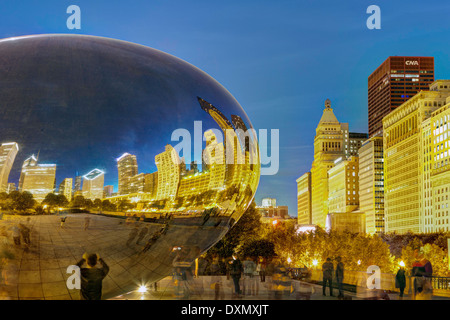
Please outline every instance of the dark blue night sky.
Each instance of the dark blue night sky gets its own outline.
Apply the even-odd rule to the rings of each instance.
[[[325,99],[329,98],[338,120],[349,123],[351,132],[367,132],[367,76],[390,55],[435,56],[436,79],[450,78],[450,63],[449,23],[450,2],[431,0],[426,2],[417,0],[379,1],[354,0],[338,1],[297,0],[263,1],[159,0],[122,2],[77,0],[23,1],[3,0],[0,5],[0,37],[47,33],[71,33],[95,35],[134,42],[166,52],[189,62],[207,73],[223,85],[237,100],[244,109],[255,129],[280,129],[280,170],[276,176],[262,176],[256,198],[259,203],[263,197],[276,197],[278,204],[288,205],[290,214],[296,216],[296,178],[310,169],[313,156],[313,142],[316,126],[322,114]],[[66,29],[67,7],[72,4],[80,6],[82,13],[82,30],[70,30]],[[381,9],[381,30],[370,30],[366,28],[367,6],[377,4]]]

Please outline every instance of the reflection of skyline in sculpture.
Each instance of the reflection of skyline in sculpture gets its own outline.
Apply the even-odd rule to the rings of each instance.
[[[137,163],[136,156],[128,153],[125,153],[117,159],[118,177],[118,195],[130,193],[130,190],[127,189],[130,184],[128,180],[132,177],[138,174],[138,167]]]
[[[31,192],[36,201],[41,202],[45,198],[48,193],[52,193],[54,189],[55,184],[56,164],[42,164],[38,163],[38,158],[33,155],[26,159],[23,164],[19,182],[19,191],[23,192],[26,191]]]
[[[227,201],[227,207],[232,203],[244,198],[238,196],[249,187],[248,193],[256,192],[258,164],[251,162],[257,155],[251,154],[255,149],[255,137],[251,135],[242,119],[236,115],[231,115],[235,129],[232,124],[220,110],[205,100],[198,98],[201,108],[211,116],[223,130],[224,136],[223,142],[219,143],[218,138],[213,130],[207,130],[204,134],[206,145],[202,153],[202,172],[198,171],[197,164],[193,161],[188,172],[184,160],[170,144],[166,145],[165,151],[155,156],[155,163],[157,167],[157,172],[149,173],[138,173],[138,165],[136,156],[126,152],[116,159],[117,163],[119,182],[119,192],[115,195],[104,192],[104,178],[105,172],[99,169],[95,169],[84,175],[81,190],[84,197],[93,200],[98,199],[103,200],[108,198],[113,204],[123,200],[141,203],[137,211],[146,211],[147,204],[153,201],[174,201],[179,197],[177,206],[166,202],[163,208],[168,210],[183,209],[189,204],[195,203],[200,204],[217,205],[216,201]],[[19,191],[29,191],[38,201],[42,201],[48,193],[55,192],[55,177],[56,165],[37,164],[37,158],[33,155],[25,160],[22,171],[19,186]],[[72,196],[71,190],[72,178],[65,178],[60,185],[59,193],[64,194],[70,202]],[[34,178],[30,180],[31,171]],[[11,160],[8,165],[13,166]],[[199,196],[206,198],[201,200]],[[246,147],[242,148],[244,142]]]
[[[0,147],[0,192],[4,192],[7,191],[8,182],[8,178],[14,161],[16,155],[19,150],[17,143],[13,142],[8,143],[3,143]]]
[[[73,179],[71,178],[65,178],[59,186],[59,194],[60,194],[64,195],[69,203],[72,199],[72,191]]]
[[[103,197],[104,177],[104,171],[97,169],[93,169],[87,174],[83,176],[83,182],[82,191],[85,198],[93,200],[97,199],[101,199]]]
[[[5,86],[0,87],[3,109],[0,130],[0,142],[15,141],[20,149],[11,168],[8,182],[18,182],[22,163],[26,160],[25,171],[44,163],[55,163],[57,169],[49,191],[65,193],[71,189],[70,178],[74,182],[73,199],[67,208],[48,204],[44,215],[36,202],[33,214],[26,217],[16,214],[18,210],[4,202],[5,218],[0,223],[0,230],[9,230],[19,222],[30,226],[32,242],[29,247],[14,245],[9,231],[3,247],[12,250],[12,256],[3,265],[14,280],[7,282],[0,278],[0,297],[11,299],[77,299],[77,292],[66,287],[64,275],[68,266],[76,263],[84,252],[96,252],[107,261],[111,271],[104,281],[104,299],[134,290],[139,282],[152,283],[170,275],[178,251],[188,253],[181,258],[183,263],[190,264],[223,237],[251,203],[259,179],[259,163],[243,163],[254,152],[242,150],[243,144],[231,145],[239,140],[229,119],[236,114],[248,128],[252,128],[250,121],[239,103],[219,84],[204,72],[179,59],[159,51],[121,41],[89,36],[46,36],[42,35],[1,42],[0,76]],[[170,145],[174,130],[188,128],[199,119],[208,130],[200,135],[200,148],[193,148],[197,162],[185,162],[184,157],[191,159],[182,149],[183,159],[177,154],[179,150]],[[15,279],[25,279],[28,269],[22,266],[35,265],[37,278],[28,283],[18,283]],[[211,113],[204,112],[199,104],[198,95],[220,107],[210,105]],[[117,159],[129,153],[131,170],[127,171]],[[68,216],[64,226],[60,224],[60,215]],[[126,188],[123,194],[118,194],[118,183]],[[230,136],[220,137],[227,129],[234,133]],[[226,155],[237,163],[225,164]],[[39,151],[40,157],[27,157]],[[28,183],[22,174],[21,185]],[[80,195],[92,200],[85,202]],[[230,153],[239,149],[239,155]]]

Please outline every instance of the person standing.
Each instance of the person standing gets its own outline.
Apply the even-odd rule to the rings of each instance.
[[[336,259],[337,263],[336,269],[336,273],[335,274],[339,292],[338,296],[339,298],[343,298],[344,296],[343,289],[344,269],[344,265],[340,256],[339,255]]]
[[[64,225],[67,217],[65,216],[63,217],[61,217],[60,220],[61,222],[60,227],[63,228],[64,228]]]
[[[19,229],[17,225],[15,225],[11,228],[12,234],[12,235],[14,242],[15,245],[19,245],[21,244],[20,233]]]
[[[81,281],[80,300],[101,300],[102,296],[102,284],[103,280],[109,272],[109,268],[105,261],[98,256],[98,254],[89,254],[91,255],[84,254],[82,259],[77,263],[77,266],[80,267]],[[100,268],[96,267],[98,262],[102,265]],[[87,267],[81,267],[85,262]]]
[[[402,299],[404,294],[404,290],[406,286],[406,278],[405,274],[406,272],[404,267],[402,266],[401,266],[396,275],[395,280],[395,287],[399,289],[400,290],[399,297],[401,299]]]
[[[240,296],[241,292],[239,281],[240,281],[241,275],[243,270],[241,261],[240,260],[236,255],[233,255],[231,260],[229,262],[229,272],[234,284],[234,295],[238,297]]]
[[[323,279],[323,284],[322,282],[323,290],[323,296],[326,296],[326,289],[327,283],[329,284],[330,296],[333,296],[332,281],[333,274],[334,268],[333,263],[332,263],[330,258],[327,258],[326,262],[322,265]]]
[[[249,295],[254,295],[255,293],[254,278],[254,274],[256,269],[256,265],[250,257],[247,257],[245,261],[243,262],[244,282],[243,293]]]
[[[148,232],[148,228],[145,224],[144,226],[140,231],[137,239],[136,244],[139,245],[141,241],[142,241]]]
[[[265,282],[266,267],[266,263],[264,258],[262,257],[260,257],[257,263],[256,271],[258,272],[260,279],[261,282]]]
[[[431,262],[424,257],[424,248],[420,247],[414,251],[415,259],[412,269],[411,274],[414,278],[414,299],[431,299],[432,293],[432,286],[431,279],[433,271]]]
[[[24,224],[20,223],[19,226],[20,232],[22,236],[23,242],[24,240],[25,245],[29,246],[30,244],[30,229],[26,226]]]
[[[84,222],[84,230],[87,230],[90,224],[90,217],[86,216],[88,217],[85,217]]]

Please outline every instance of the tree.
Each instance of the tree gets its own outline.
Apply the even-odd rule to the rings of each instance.
[[[70,206],[73,208],[80,208],[85,207],[86,203],[86,199],[81,195],[76,195],[72,201]]]
[[[116,205],[110,202],[110,200],[106,200],[108,199],[102,201],[102,210],[107,211],[115,211],[117,210]]]
[[[117,209],[122,212],[124,212],[135,207],[135,204],[131,203],[128,199],[123,199],[125,200],[120,200],[118,206],[117,204]]]
[[[53,208],[58,207],[65,207],[69,204],[67,198],[62,194],[60,194],[48,193],[42,202],[42,204],[47,205],[48,207],[48,212],[50,212]]]
[[[11,205],[12,209],[18,211],[22,211],[22,212],[27,210],[28,209],[32,209],[36,202],[33,198],[33,196],[30,192],[26,191],[22,192],[16,191],[12,191],[9,195],[9,197],[12,201]]]
[[[240,252],[243,256],[258,257],[263,257],[267,258],[275,256],[275,247],[274,243],[268,240],[264,239],[260,239],[258,240],[254,240],[244,243],[242,247],[241,248]]]
[[[101,210],[102,210],[102,203],[101,199],[97,198],[96,198],[93,203],[93,205],[96,209]]]
[[[261,222],[259,213],[257,212],[255,203],[253,201],[247,210],[222,239],[213,247],[207,253],[212,255],[216,254],[224,258],[230,257],[235,252],[239,251],[241,246],[245,243],[260,239],[261,237],[263,227]]]

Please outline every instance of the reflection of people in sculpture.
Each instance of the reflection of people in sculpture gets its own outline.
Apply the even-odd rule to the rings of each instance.
[[[87,230],[89,226],[90,222],[90,217],[85,217],[84,228],[84,230]]]
[[[133,227],[129,234],[129,237],[127,241],[126,245],[129,246],[133,240],[134,240],[138,233],[138,226]]]
[[[177,290],[182,289],[183,293],[183,298],[188,299],[191,291],[189,282],[193,277],[191,268],[192,266],[192,260],[189,260],[190,249],[186,247],[180,247],[172,263],[174,268],[174,274],[176,275],[177,285]]]
[[[109,272],[109,268],[102,258],[100,258],[98,254],[91,254],[89,255],[85,253],[82,258],[77,264],[78,267],[80,267],[81,279],[81,283],[80,300],[101,300],[102,296],[102,282],[108,273]],[[97,261],[102,265],[99,269],[97,266]],[[82,264],[86,263],[86,267],[82,268]]]
[[[137,241],[136,242],[137,246],[140,243],[147,233],[148,232],[148,228],[149,227],[145,226],[140,230]]]
[[[147,242],[142,251],[144,253],[148,251],[151,247],[158,239],[161,235],[162,234],[158,231],[153,234],[153,235]]]
[[[432,289],[431,278],[433,272],[431,262],[424,257],[424,249],[425,248],[421,247],[414,250],[415,261],[413,262],[411,274],[414,278],[414,297],[417,299],[430,299],[432,294]]]
[[[24,240],[25,245],[29,246],[30,244],[30,234],[31,230],[28,227],[21,223],[19,223],[19,229],[22,236],[23,242]]]

